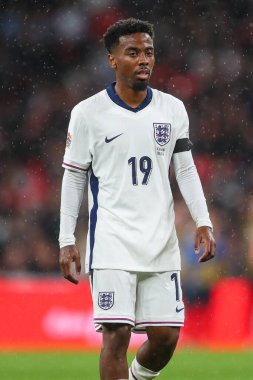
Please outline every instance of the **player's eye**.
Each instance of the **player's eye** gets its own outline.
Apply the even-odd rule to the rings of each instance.
[[[149,57],[153,56],[153,51],[152,50],[148,50],[146,53],[147,56]]]
[[[133,57],[137,56],[137,52],[133,51],[129,52],[129,54],[132,58]]]

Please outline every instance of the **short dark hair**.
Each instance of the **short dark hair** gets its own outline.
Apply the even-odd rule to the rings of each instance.
[[[111,53],[114,47],[116,47],[119,43],[119,39],[121,36],[128,35],[136,33],[145,33],[149,34],[152,39],[154,38],[154,32],[153,25],[147,21],[143,21],[138,19],[132,18],[121,20],[110,26],[104,34],[103,37],[104,44],[108,52]]]

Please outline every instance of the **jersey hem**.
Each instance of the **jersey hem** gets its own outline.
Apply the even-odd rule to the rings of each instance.
[[[161,268],[155,268],[150,269],[150,267],[148,268],[141,268],[143,269],[138,268],[138,269],[130,267],[125,268],[117,267],[99,267],[95,266],[97,267],[92,267],[90,271],[87,267],[84,273],[88,274],[93,270],[120,270],[129,272],[144,273],[148,273],[161,272],[159,273],[166,272],[177,271],[181,271],[181,266],[174,267],[170,267],[166,268],[164,266]]]

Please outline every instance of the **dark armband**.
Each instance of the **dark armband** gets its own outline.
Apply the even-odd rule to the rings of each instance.
[[[192,150],[190,149],[193,147],[193,143],[187,138],[177,139],[175,146],[173,153],[173,154],[176,153]]]

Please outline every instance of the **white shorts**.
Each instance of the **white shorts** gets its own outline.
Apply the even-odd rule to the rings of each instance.
[[[123,323],[133,326],[133,331],[138,332],[145,332],[147,326],[183,326],[184,322],[184,307],[180,279],[180,271],[162,272],[151,273],[131,272],[119,270],[102,270],[94,269],[91,281],[92,292],[94,311],[94,323],[97,331],[101,331],[101,325],[105,323]]]

